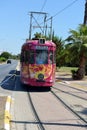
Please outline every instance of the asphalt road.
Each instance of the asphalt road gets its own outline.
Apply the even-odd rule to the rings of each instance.
[[[18,63],[18,61],[16,60],[10,60],[12,61],[11,64],[7,64],[7,63],[0,64],[0,83],[5,79],[7,75],[9,75],[13,74],[15,70]]]
[[[12,95],[14,87],[14,82],[15,82],[13,78],[10,78],[14,73],[16,69],[18,62],[17,60],[12,60],[11,64],[7,64],[7,63],[0,64],[0,96],[7,96]]]

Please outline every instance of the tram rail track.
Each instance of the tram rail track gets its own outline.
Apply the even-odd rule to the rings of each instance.
[[[61,84],[62,84],[66,87],[73,88],[71,89],[77,90],[82,92],[87,93],[87,90],[84,90],[80,88],[74,87],[72,85],[76,86],[78,84],[71,84],[71,85],[63,83],[58,83]],[[81,87],[81,85],[78,86]]]
[[[66,103],[65,102],[65,101],[58,96],[55,92],[51,90],[51,93],[55,96],[53,97],[57,98],[57,100],[61,102],[67,109],[68,107],[68,111],[69,110],[76,116],[84,123],[86,123],[85,126],[86,128],[87,126],[87,121],[83,118],[77,113]]]
[[[66,108],[68,108],[69,111],[73,113],[73,115],[75,115],[79,120],[80,118],[80,121],[84,124],[80,127],[87,127],[87,121],[83,118],[77,113],[66,103],[65,103],[63,99],[61,99],[58,95],[57,96],[55,92],[51,90],[50,92],[53,96],[57,98],[57,100],[61,102]],[[29,102],[30,100],[31,106],[31,107],[35,116],[36,122],[38,122],[39,127],[37,128],[40,130],[46,130],[41,122],[40,118],[37,113],[36,111],[33,103],[30,95],[28,91]]]
[[[35,109],[34,105],[32,101],[32,99],[28,90],[27,88],[27,92],[29,99],[29,100],[31,107],[33,113],[35,118],[35,123],[37,123],[38,130],[45,130],[45,129],[42,123],[41,122],[41,121]]]
[[[61,127],[67,127],[71,129],[75,128],[76,129],[82,129],[80,128],[86,129],[87,127],[87,121],[83,120],[83,118],[79,117],[77,113],[75,113],[72,109],[70,110],[69,106],[63,101],[64,102],[60,101],[63,100],[59,97],[62,100],[57,101],[55,97],[57,96],[58,92],[53,91],[55,94],[56,96],[54,96],[54,94],[52,93],[53,88],[51,91],[46,91],[46,92],[41,89],[39,90],[36,88],[28,88],[27,86],[21,87],[20,84],[16,85],[15,91],[17,91],[17,92],[17,94],[13,96],[17,98],[14,100],[19,100],[18,103],[19,106],[17,106],[18,107],[17,109],[20,110],[19,112],[15,114],[16,117],[13,118],[12,123],[15,123],[16,127],[16,129],[20,129],[20,125],[23,125],[23,128],[28,129],[26,128],[31,128],[33,130],[35,127],[38,130],[50,130],[50,128],[57,129]],[[23,98],[24,103],[21,103],[20,102]],[[22,109],[24,110],[21,110],[21,107],[24,104],[25,104],[23,108]],[[28,115],[24,116],[26,110],[27,111],[26,114]],[[21,117],[17,116],[20,115],[21,113]],[[16,110],[16,106],[15,105],[15,110],[18,111]],[[68,114],[72,116],[69,116],[68,118]],[[18,86],[19,88],[16,87]],[[20,91],[17,90],[22,90]],[[66,105],[63,104],[65,103]],[[25,101],[24,99],[25,97]],[[53,104],[54,102],[54,106]],[[62,112],[63,110],[63,114]],[[29,119],[28,117],[29,115]],[[60,103],[61,102],[63,103]],[[61,109],[62,108],[64,109]],[[65,114],[67,115],[64,115]]]
[[[69,106],[64,107],[63,103],[59,103],[62,102],[58,99],[60,101],[57,101],[52,91],[52,90],[48,92],[46,90],[46,93],[43,91],[42,90],[40,94],[40,91],[36,89],[31,88],[33,89],[28,88],[24,87],[26,88],[23,88],[23,92],[25,92],[26,93],[19,92],[19,94],[17,93],[16,97],[18,101],[18,105],[19,105],[17,109],[19,108],[19,112],[15,114],[16,118],[15,116],[12,121],[13,127],[15,122],[15,130],[20,129],[21,129],[20,126],[23,125],[23,128],[27,129],[31,128],[32,130],[36,128],[36,130],[50,130],[50,127],[52,130],[52,128],[56,130],[61,127],[67,127],[71,129],[76,128],[76,129],[87,128],[86,122],[83,121],[79,118],[77,118],[76,114],[72,114],[69,110],[65,108]],[[63,113],[60,111],[62,111],[66,114],[65,112],[68,112],[66,113],[70,115],[73,117],[68,117],[68,115],[65,115],[63,118]],[[29,118],[26,118],[27,114],[25,117],[25,111],[27,111]],[[20,107],[24,104],[24,106],[21,112],[21,108]],[[23,104],[19,101],[22,100],[24,101],[24,103]],[[21,117],[17,116],[21,114],[22,114]],[[23,99],[23,97],[25,97],[25,102]],[[16,110],[16,105],[15,108]],[[62,110],[60,109],[63,108]],[[54,102],[54,106],[53,104]],[[29,113],[28,111],[29,109]],[[20,96],[22,97],[19,97]]]
[[[87,101],[87,98],[86,98],[76,95],[78,93],[74,94],[71,92],[66,92],[58,88],[54,87],[52,87],[52,88],[57,90],[63,93],[76,97],[83,100]]]

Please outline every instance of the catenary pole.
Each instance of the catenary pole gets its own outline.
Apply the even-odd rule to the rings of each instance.
[[[84,17],[84,23],[86,26],[87,22],[87,0],[86,0],[85,4],[85,8]]]

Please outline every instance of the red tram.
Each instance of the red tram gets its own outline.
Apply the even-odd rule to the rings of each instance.
[[[36,40],[27,40],[26,43],[24,43],[21,49],[21,57],[20,64],[21,62],[20,78],[22,83],[25,84],[32,86],[50,87],[54,84],[55,80],[55,74],[56,64],[55,55],[56,45],[51,41],[45,41],[45,39],[40,39]]]

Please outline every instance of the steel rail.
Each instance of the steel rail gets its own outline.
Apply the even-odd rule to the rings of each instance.
[[[60,84],[73,89],[76,90],[80,91],[81,92],[87,93],[87,91],[83,90],[79,88],[72,87],[71,85],[67,84],[60,82],[62,83],[58,83]],[[74,84],[73,83],[73,85],[74,85]]]
[[[85,123],[86,123],[86,125],[83,126],[86,127],[87,127],[87,123],[87,121],[78,114],[67,104],[57,95],[55,94],[56,93],[51,90],[51,92],[54,96],[55,97],[67,108],[75,115],[82,121]]]
[[[52,88],[57,90],[65,94],[67,94],[73,96],[77,98],[79,98],[83,100],[87,101],[87,98],[84,98],[75,94],[74,94],[71,92],[66,92],[58,88],[54,87],[52,87]]]
[[[44,126],[43,126],[39,117],[36,111],[33,103],[29,92],[27,89],[28,93],[29,100],[31,107],[31,108],[35,117],[36,121],[38,125],[37,125],[39,130],[45,130]]]

